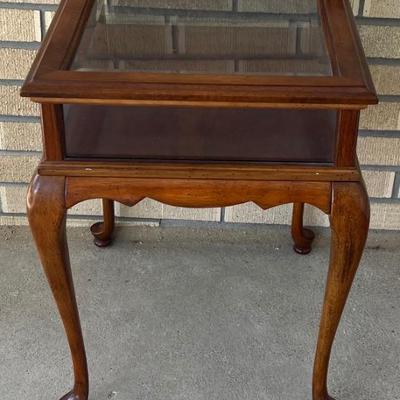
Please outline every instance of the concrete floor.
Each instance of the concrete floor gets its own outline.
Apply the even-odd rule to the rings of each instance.
[[[292,400],[310,399],[310,385],[314,348],[328,259],[329,230],[319,230],[312,255],[299,257],[292,251],[288,228],[259,226],[204,226],[190,227],[168,224],[160,228],[143,227],[118,229],[117,239],[111,248],[101,250],[93,247],[89,231],[79,228],[68,229],[74,277],[88,354],[91,379],[91,400]],[[71,372],[69,356],[62,328],[27,229],[2,227],[0,232],[1,273],[0,288],[0,386],[3,399],[56,400],[70,388]],[[372,233],[342,322],[332,356],[329,390],[338,400],[400,400],[400,233]]]

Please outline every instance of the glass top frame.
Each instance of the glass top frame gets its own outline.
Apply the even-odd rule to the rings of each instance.
[[[30,97],[39,102],[81,102],[139,103],[200,104],[246,104],[263,107],[286,104],[296,105],[307,104],[344,108],[364,108],[367,104],[377,104],[377,98],[348,0],[316,0],[332,69],[332,76],[303,76],[226,74],[214,73],[194,73],[186,74],[178,73],[126,71],[83,71],[69,70],[80,43],[95,0],[62,0],[51,26],[21,91],[22,96]]]
[[[78,71],[149,72],[192,74],[248,75],[317,76],[332,76],[333,72],[321,21],[317,0],[289,0],[285,2],[249,0],[237,3],[227,0],[218,0],[210,3],[203,0],[171,0],[167,1],[153,0],[95,0],[79,44],[69,69]]]

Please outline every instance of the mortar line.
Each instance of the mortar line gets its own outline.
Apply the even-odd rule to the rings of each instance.
[[[373,17],[369,17],[359,16],[355,18],[358,25],[379,26],[392,26],[399,27],[400,25],[400,19],[395,18]]]
[[[40,10],[40,24],[41,38],[42,42],[44,38],[46,33],[45,20],[45,12],[42,10]]]
[[[364,14],[365,4],[365,0],[360,0],[359,7],[358,17],[359,16],[363,16]]]
[[[400,102],[400,95],[379,95],[379,100],[386,103],[395,103]]]
[[[256,223],[252,222],[247,223],[235,222],[226,222],[222,223],[215,221],[182,220],[177,220],[167,219],[163,220],[155,219],[140,219],[121,217],[116,217],[116,222],[135,222],[145,224],[158,224],[157,228],[167,227],[185,227],[198,228],[229,229],[243,229],[256,228],[262,226],[270,228],[286,229],[290,224],[285,224]],[[67,224],[69,220],[83,220],[92,221],[101,216],[90,216],[68,215]],[[26,214],[20,213],[6,213],[0,212],[0,217],[21,217],[26,219]],[[315,225],[311,228],[316,231],[328,231],[330,228],[326,226],[321,226]],[[395,230],[385,229],[372,229],[371,227],[370,232],[384,232],[393,233]],[[66,227],[70,229],[75,227]],[[80,229],[84,227],[76,227]]]
[[[40,42],[34,41],[29,42],[23,41],[8,41],[0,40],[0,48],[18,49],[27,50],[38,50],[40,46]]]
[[[232,11],[234,12],[238,12],[239,8],[238,7],[238,0],[232,0]]]
[[[0,78],[0,85],[5,86],[21,86],[23,84],[24,80],[16,79],[4,79]]]
[[[33,10],[52,11],[56,11],[59,5],[60,4],[52,4],[22,3],[18,3],[0,2],[0,9],[7,9],[28,10]]]
[[[367,165],[361,165],[361,170],[370,171],[382,171],[396,172],[400,172],[400,164],[399,166],[393,165],[395,166],[385,165],[373,165],[369,164]]]
[[[400,131],[397,130],[393,131],[381,130],[383,131],[371,130],[360,130],[359,133],[359,137],[378,137],[395,138],[399,138],[400,136]]]
[[[42,154],[42,151],[34,150],[0,150],[0,156],[12,156],[10,155],[17,156],[27,156],[38,155]]]
[[[25,123],[40,123],[40,117],[38,116],[26,116],[8,115],[0,115],[0,122],[6,122]]]
[[[27,187],[29,184],[29,182],[0,182],[0,187]]]
[[[379,57],[368,57],[367,60],[370,65],[376,65],[399,66],[400,68],[400,59],[389,58]]]
[[[226,209],[225,207],[221,207],[220,210],[220,223],[224,223],[225,221],[225,215]]]
[[[394,183],[393,188],[392,195],[392,199],[399,200],[400,200],[400,172],[397,172],[396,174]]]

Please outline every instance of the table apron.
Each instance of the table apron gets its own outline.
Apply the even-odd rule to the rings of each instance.
[[[277,181],[266,181],[194,179],[148,179],[126,178],[100,178],[66,177],[65,200],[66,207],[69,208],[83,201],[100,198],[114,200],[129,206],[133,206],[145,198],[149,198],[172,206],[196,208],[204,208],[225,207],[252,202],[264,209],[290,203],[308,203],[318,208],[326,214],[330,214],[332,198],[332,182]]]

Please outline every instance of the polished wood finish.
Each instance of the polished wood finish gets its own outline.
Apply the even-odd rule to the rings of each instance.
[[[343,110],[338,113],[337,134],[337,138],[336,165],[343,167],[351,168],[356,166],[357,158],[356,153],[357,139],[357,135],[354,135],[354,132],[358,132],[360,113],[357,111]]]
[[[220,103],[253,104],[293,104],[332,105],[344,109],[355,106],[362,108],[369,104],[377,104],[377,99],[353,17],[349,11],[348,0],[318,0],[319,9],[332,62],[335,68],[335,77],[252,76],[211,74],[207,75],[197,74],[186,75],[169,73],[121,72],[117,73],[77,71],[68,70],[79,42],[80,36],[88,18],[94,0],[64,0],[54,18],[48,34],[37,56],[21,92],[23,96],[34,98],[40,102],[47,102],[51,99],[60,99],[59,103],[83,99],[86,104],[104,99],[108,102],[112,100],[124,101],[149,102],[160,104],[167,102],[216,104]]]
[[[63,0],[23,87],[21,93],[42,104],[42,116],[44,155],[28,192],[28,217],[45,272],[62,318],[72,355],[75,382],[72,390],[62,400],[88,400],[88,375],[85,352],[69,262],[65,231],[66,209],[88,199],[103,199],[104,220],[92,227],[96,245],[110,244],[114,225],[114,200],[132,207],[147,197],[177,207],[223,207],[252,202],[265,209],[294,202],[292,230],[295,250],[303,255],[310,251],[313,234],[303,226],[304,204],[311,204],[330,216],[332,229],[331,258],[314,366],[313,383],[313,400],[329,400],[327,381],[330,354],[337,327],[362,254],[368,230],[369,204],[356,156],[357,134],[360,110],[378,102],[348,0],[317,0],[334,76],[245,76],[238,74],[165,74],[161,73],[68,71],[79,42],[94,0]],[[112,133],[100,143],[96,143],[102,126],[94,113],[89,113],[84,126],[79,121],[73,127],[78,133],[73,152],[69,152],[63,108],[64,104],[99,105],[108,108],[142,106],[145,113],[152,114],[158,108],[162,128],[168,121],[167,110],[191,107],[193,115],[187,119],[188,125],[166,145],[159,146],[157,150],[170,151],[168,160],[135,160],[135,142],[145,143],[146,137],[126,137],[118,145],[112,141]],[[258,120],[273,115],[283,115],[279,122],[287,137],[281,143],[275,126],[275,138],[271,143],[272,127],[276,121],[268,121],[268,129],[259,129],[256,140],[251,140],[255,121],[250,121],[247,132],[226,147],[253,145],[252,151],[259,153],[263,147],[268,157],[251,159],[239,151],[232,160],[209,158],[211,146],[205,151],[199,148],[199,140],[204,140],[209,130],[198,128],[210,107],[215,118],[222,115],[258,115]],[[335,130],[329,122],[319,123],[320,134],[313,139],[321,144],[299,141],[299,121],[283,121],[286,116],[301,115],[322,116],[325,112],[335,114]],[[198,152],[198,159],[183,160],[175,147],[195,130],[191,149]],[[118,126],[118,117],[112,124],[121,135],[134,131],[130,127]],[[232,128],[227,119],[223,132],[228,133]],[[192,127],[194,114],[202,115]],[[332,149],[324,146],[324,140],[334,144]],[[85,132],[89,132],[92,139],[85,143]],[[306,156],[312,146],[313,157]],[[143,122],[140,127],[142,134],[146,127]],[[282,159],[284,149],[288,156]]]
[[[61,162],[41,162],[38,167],[40,175],[53,176],[90,177],[148,178],[185,179],[202,179],[210,177],[227,180],[263,180],[278,181],[299,180],[321,182],[343,181],[347,182],[352,181],[358,182],[361,178],[361,174],[359,168],[338,168],[315,166],[307,166],[284,164],[261,165],[254,163],[250,164],[208,163],[135,163],[119,162],[110,160],[114,162],[78,161],[69,160]]]
[[[198,179],[184,180],[160,179],[108,178],[79,178],[69,177],[66,181],[66,204],[68,208],[86,200],[98,198],[112,199],[129,206],[133,206],[145,198],[149,198],[172,206],[198,208],[206,208],[225,207],[248,202],[253,202],[263,209],[294,202],[305,202],[311,204],[326,213],[330,213],[331,201],[331,184],[322,182],[302,182],[238,181],[223,181],[210,178],[202,180]]]
[[[112,236],[114,229],[115,222],[114,203],[112,200],[104,199],[102,200],[103,210],[103,221],[93,224],[90,229],[94,237],[94,242],[96,246],[101,247],[106,247],[110,245],[112,241]]]
[[[332,210],[330,215],[332,236],[331,256],[319,333],[313,375],[313,400],[325,400],[329,399],[327,388],[328,369],[331,350],[336,331],[364,248],[368,232],[370,213],[368,196],[363,182],[357,183],[333,183],[333,192]]]
[[[299,247],[304,247],[304,231],[299,231],[302,226],[303,207],[305,203],[312,204],[331,216],[332,226],[332,248],[331,261],[315,363],[313,387],[313,400],[329,400],[326,389],[327,371],[331,347],[343,307],[362,253],[368,228],[369,208],[367,195],[362,182],[339,182],[331,183],[319,182],[233,181],[215,180],[211,177],[207,180],[158,179],[75,177],[36,176],[32,182],[28,198],[29,219],[49,282],[59,307],[70,343],[74,366],[75,376],[74,397],[69,393],[64,399],[86,400],[87,376],[85,356],[70,273],[65,237],[65,213],[67,209],[82,201],[94,198],[104,198],[106,207],[112,204],[112,199],[131,206],[148,197],[171,205],[190,207],[218,207],[252,201],[265,209],[281,204],[295,203],[294,220],[294,239]],[[112,214],[108,213],[107,217],[109,228]]]
[[[59,161],[63,160],[65,152],[64,147],[64,134],[63,113],[62,106],[51,104],[42,104],[41,109],[42,107],[42,126],[44,150],[43,155],[44,160]]]
[[[27,199],[27,206],[29,222],[43,266],[46,275],[64,325],[72,357],[74,373],[74,385],[72,391],[63,397],[62,400],[88,400],[88,372],[84,345],[70,266],[65,226],[66,222],[65,177],[43,177],[36,175],[31,182]]]
[[[309,254],[311,251],[311,245],[315,237],[314,232],[308,228],[304,228],[303,224],[304,210],[304,203],[294,203],[293,206],[292,227],[291,231],[294,242],[294,249],[296,253],[303,255]]]
[[[239,108],[244,109],[248,108],[255,109],[288,109],[288,103],[279,102],[271,103],[261,101],[252,103],[244,101],[236,101],[232,102],[226,101],[213,101],[187,100],[183,98],[180,100],[147,100],[125,99],[120,100],[116,99],[110,99],[108,100],[95,98],[91,100],[76,98],[50,97],[46,99],[46,104],[55,104],[112,105],[116,106],[121,105],[127,106],[168,107],[185,107],[208,108],[212,107],[221,108]],[[301,103],[293,101],[289,106],[290,109],[337,110],[353,110],[358,111],[363,108],[356,104],[348,104],[345,106],[342,104],[332,102],[327,104],[313,103]],[[37,103],[44,103],[41,97],[32,97],[31,100]]]

